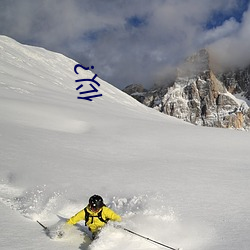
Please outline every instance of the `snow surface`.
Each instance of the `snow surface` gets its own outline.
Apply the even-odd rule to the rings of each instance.
[[[89,196],[96,193],[102,195],[107,205],[123,217],[122,226],[174,248],[180,247],[184,250],[225,250],[250,250],[250,183],[249,148],[250,136],[248,132],[194,126],[163,114],[144,106],[132,98],[101,79],[97,78],[100,84],[99,91],[104,96],[96,98],[91,102],[77,99],[78,93],[75,89],[78,85],[74,80],[82,78],[93,78],[94,72],[79,70],[79,76],[74,73],[76,62],[61,55],[39,48],[22,45],[7,37],[1,35],[0,42],[0,199],[1,224],[0,249],[77,249],[102,250],[106,249],[137,250],[163,249],[163,247],[131,234],[121,229],[114,228],[112,224],[103,229],[98,239],[92,244],[84,233],[84,223],[66,230],[65,236],[61,239],[50,239],[36,222],[37,219],[53,229],[55,225],[64,223],[57,215],[67,218],[75,214],[87,204]]]

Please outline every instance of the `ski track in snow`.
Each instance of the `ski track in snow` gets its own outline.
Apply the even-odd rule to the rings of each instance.
[[[71,118],[69,113],[68,117],[64,114],[62,114],[60,109],[52,108],[48,105],[39,105],[33,104],[32,106],[28,103],[22,102],[6,101],[1,103],[0,111],[3,110],[8,109],[8,113],[2,119],[2,121],[15,121],[15,123],[23,125],[30,127],[62,132],[78,134],[80,133],[84,133],[90,130],[91,126],[87,122]],[[21,108],[22,112],[19,112]]]

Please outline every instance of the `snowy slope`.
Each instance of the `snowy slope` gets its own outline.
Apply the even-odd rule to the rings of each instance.
[[[94,72],[79,70],[79,75],[75,74],[74,67],[77,63],[61,55],[39,48],[22,45],[9,38],[0,36],[0,45],[0,198],[1,224],[0,249],[81,249],[102,250],[107,249],[136,250],[163,249],[161,247],[108,225],[102,232],[99,239],[91,244],[78,227],[73,227],[62,240],[51,240],[42,232],[42,228],[36,223],[37,219],[52,227],[59,220],[57,216],[69,217],[84,207],[90,195],[97,193],[103,196],[106,204],[123,216],[122,225],[136,232],[173,247],[181,247],[186,250],[238,249],[246,250],[250,248],[249,230],[250,206],[250,187],[249,146],[250,136],[248,132],[206,128],[193,126],[159,113],[144,106],[106,82],[97,77],[100,84],[99,91],[104,96],[96,98],[91,102],[77,99],[78,93],[76,79],[94,77]]]

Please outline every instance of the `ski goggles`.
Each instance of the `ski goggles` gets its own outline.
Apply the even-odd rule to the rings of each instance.
[[[91,211],[96,212],[100,210],[101,208],[96,206],[90,205],[89,207]]]

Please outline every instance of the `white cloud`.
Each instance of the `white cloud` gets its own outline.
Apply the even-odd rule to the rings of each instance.
[[[245,66],[250,64],[250,58],[249,54],[250,48],[250,8],[245,12],[241,23],[238,23],[238,27],[231,33],[221,39],[216,40],[215,42],[210,45],[210,49],[216,57],[217,62],[223,64],[226,66]]]
[[[220,40],[221,39],[225,37],[230,36],[233,34],[238,31],[240,25],[234,18],[230,18],[230,19],[225,21],[222,25],[217,27],[210,30],[205,31],[204,34],[202,43],[204,44],[209,43]]]
[[[97,75],[121,87],[133,82],[138,82],[151,85],[156,75],[163,79],[165,69],[174,65],[187,56],[206,45],[213,43],[215,48],[220,51],[223,44],[230,47],[237,43],[238,38],[242,43],[250,37],[247,13],[242,24],[237,23],[233,18],[226,21],[220,26],[212,30],[207,30],[203,28],[217,10],[227,14],[237,7],[238,0],[199,0],[157,0],[153,1],[149,0],[115,0],[86,0],[82,1],[78,0],[55,0],[35,1],[29,0],[15,1],[1,0],[0,5],[0,32],[23,42],[33,43],[50,49],[58,51],[75,58],[81,63],[94,65]],[[143,21],[143,25],[136,26],[131,24],[132,17],[136,17]],[[237,37],[230,36],[237,33]],[[246,43],[242,48],[247,48]]]

